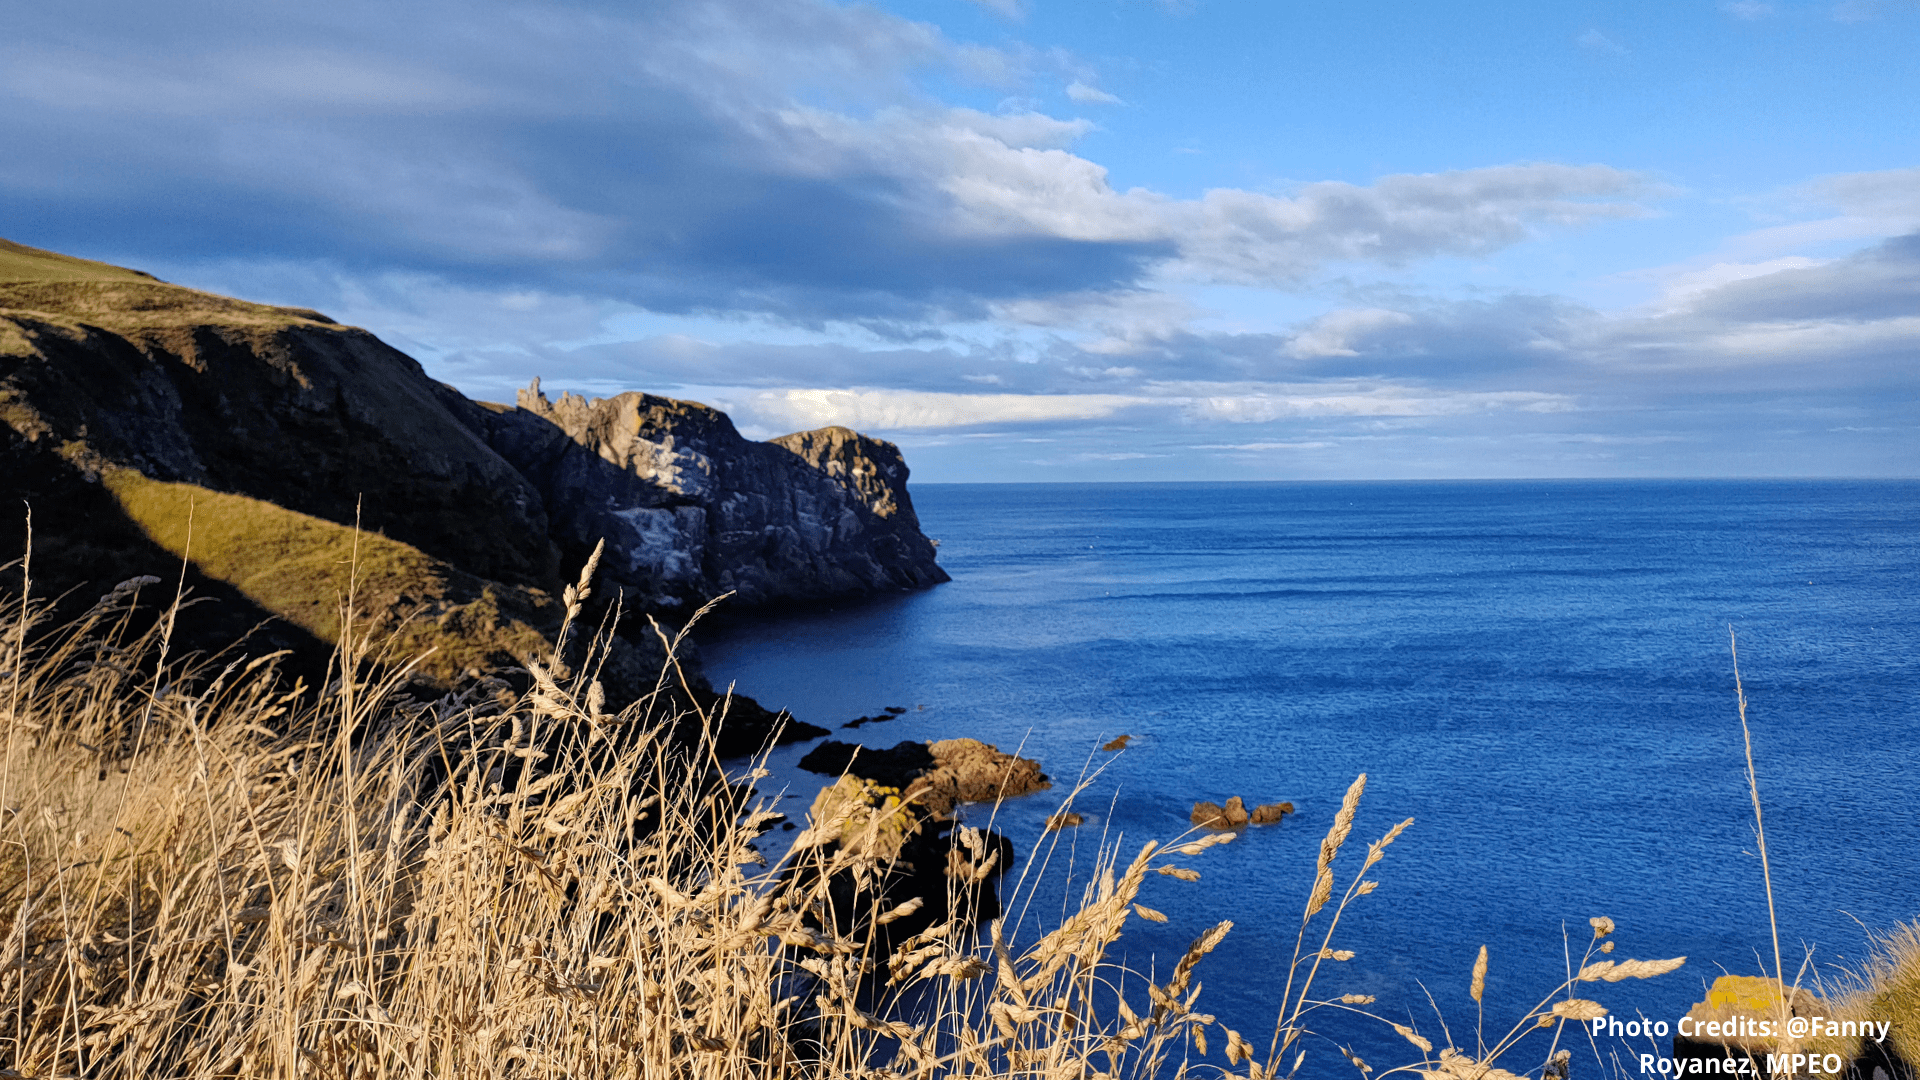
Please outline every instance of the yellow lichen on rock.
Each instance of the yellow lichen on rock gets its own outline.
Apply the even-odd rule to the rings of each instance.
[[[903,804],[898,789],[844,774],[832,785],[817,793],[809,812],[809,827],[821,833],[835,836],[842,850],[888,858],[897,856],[903,843],[921,827],[920,815]]]

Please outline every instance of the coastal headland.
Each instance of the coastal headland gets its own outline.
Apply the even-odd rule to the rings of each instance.
[[[0,241],[0,416],[5,417],[4,485],[22,514],[9,514],[7,542],[24,551],[31,528],[33,590],[82,606],[119,582],[149,576],[179,582],[203,602],[184,611],[175,634],[182,648],[216,651],[244,638],[251,653],[286,652],[290,671],[321,672],[349,601],[364,631],[392,636],[421,693],[440,694],[488,680],[524,681],[523,663],[561,628],[563,589],[604,540],[590,621],[599,626],[617,604],[619,633],[601,674],[613,708],[654,688],[664,654],[658,628],[671,636],[703,602],[726,593],[731,612],[921,588],[946,581],[907,494],[908,468],[897,447],[837,426],[760,442],[743,437],[724,413],[698,403],[640,393],[549,399],[535,377],[513,405],[474,402],[371,334],[311,310],[265,305],[174,286],[144,273]],[[731,702],[727,751],[748,752],[772,731],[776,714],[739,695]],[[681,658],[695,697],[714,697],[689,654]],[[788,724],[786,738],[824,733],[803,724]]]

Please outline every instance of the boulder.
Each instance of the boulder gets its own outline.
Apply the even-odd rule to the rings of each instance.
[[[1258,805],[1251,813],[1249,819],[1251,824],[1259,825],[1277,823],[1281,821],[1284,816],[1293,812],[1294,808],[1292,802],[1282,802]]]
[[[1068,811],[1059,811],[1047,818],[1046,831],[1057,831],[1067,828],[1076,827],[1083,824],[1085,820],[1084,816],[1076,812]]]
[[[1195,802],[1190,815],[1191,824],[1202,827],[1222,829],[1231,827],[1220,804],[1208,801]]]
[[[1673,1057],[1678,1062],[1700,1059],[1751,1059],[1754,1063],[1746,1067],[1748,1075],[1764,1075],[1767,1054],[1837,1054],[1844,1062],[1853,1063],[1873,1046],[1856,1035],[1847,1037],[1812,1034],[1799,1040],[1781,1040],[1754,1032],[1750,1021],[1778,1017],[1783,997],[1780,981],[1763,977],[1723,975],[1715,979],[1704,1000],[1693,1005],[1686,1015],[1690,1035],[1680,1035],[1677,1024],[1673,1042]],[[1787,1014],[1791,1017],[1832,1017],[1836,1009],[1804,987],[1787,987],[1784,995]],[[1725,1068],[1720,1061],[1698,1067],[1708,1072]],[[1904,1074],[1888,1067],[1890,1077]],[[1871,1077],[1871,1068],[1859,1074]]]
[[[1118,751],[1126,748],[1132,736],[1127,734],[1122,734],[1109,741],[1101,746],[1102,751]]]
[[[1190,821],[1197,826],[1216,829],[1231,829],[1253,824],[1261,825],[1279,822],[1284,816],[1294,811],[1291,802],[1263,804],[1248,812],[1243,797],[1235,796],[1228,799],[1224,805],[1207,801],[1195,802],[1190,815]]]
[[[958,738],[933,742],[927,745],[935,764],[909,787],[908,796],[918,796],[935,814],[948,815],[958,803],[994,801],[1047,789],[1052,785],[1037,761],[999,751],[996,747],[970,738]]]

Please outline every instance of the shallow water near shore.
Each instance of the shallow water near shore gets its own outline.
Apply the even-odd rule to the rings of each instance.
[[[1002,806],[996,825],[1032,852],[1046,819],[1084,768],[1104,770],[1075,804],[1088,823],[1058,835],[1050,883],[1024,912],[1023,940],[1059,916],[1068,861],[1084,870],[1103,835],[1125,851],[1184,832],[1194,800],[1293,801],[1297,815],[1194,858],[1201,882],[1152,877],[1140,901],[1171,916],[1166,926],[1133,923],[1119,945],[1139,965],[1158,952],[1163,970],[1208,925],[1231,918],[1236,928],[1201,969],[1202,1003],[1264,1049],[1321,838],[1355,774],[1371,776],[1352,841],[1336,866],[1343,887],[1371,840],[1408,815],[1417,820],[1371,875],[1383,884],[1353,907],[1335,942],[1358,956],[1322,972],[1321,991],[1378,995],[1377,1008],[1442,1040],[1422,982],[1470,1045],[1469,969],[1481,943],[1493,953],[1487,1001],[1490,1039],[1564,977],[1563,926],[1577,961],[1595,914],[1619,923],[1617,958],[1690,957],[1687,967],[1661,979],[1582,988],[1619,1014],[1675,1021],[1722,971],[1750,975],[1771,951],[1728,648],[1728,624],[1737,630],[1788,968],[1812,945],[1817,965],[1859,959],[1865,933],[1920,916],[1920,482],[1526,482],[915,486],[914,503],[953,581],[928,592],[726,627],[700,639],[710,677],[825,727],[902,705],[902,718],[833,735],[873,747],[966,734],[1042,760],[1056,788]],[[776,752],[774,783],[793,782],[795,815],[821,780],[792,768],[806,745]],[[1399,1063],[1413,1051],[1336,1023],[1335,1029]],[[1352,1068],[1327,1050],[1315,1075]],[[1124,754],[1097,749],[1119,733],[1134,737]]]

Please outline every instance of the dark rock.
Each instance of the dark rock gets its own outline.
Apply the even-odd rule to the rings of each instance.
[[[935,759],[925,743],[904,741],[887,750],[875,750],[835,740],[828,740],[815,747],[799,761],[799,768],[829,776],[850,775],[901,791],[935,765]]]
[[[927,807],[902,798],[897,788],[848,774],[817,794],[808,815],[808,828],[825,833],[804,834],[796,843],[814,842],[830,853],[840,851],[872,857],[880,864],[878,875],[841,870],[828,881],[828,905],[841,936],[872,932],[878,956],[892,953],[894,944],[947,919],[959,919],[971,926],[996,917],[1002,912],[994,882],[1012,866],[1016,852],[1010,840],[994,832],[961,826],[932,814]],[[803,879],[818,872],[829,860],[795,859],[786,873],[789,879]],[[884,925],[875,925],[875,916],[916,899],[922,902],[916,910]]]
[[[1109,741],[1101,746],[1102,751],[1118,751],[1126,748],[1132,736],[1127,734],[1122,734]]]

